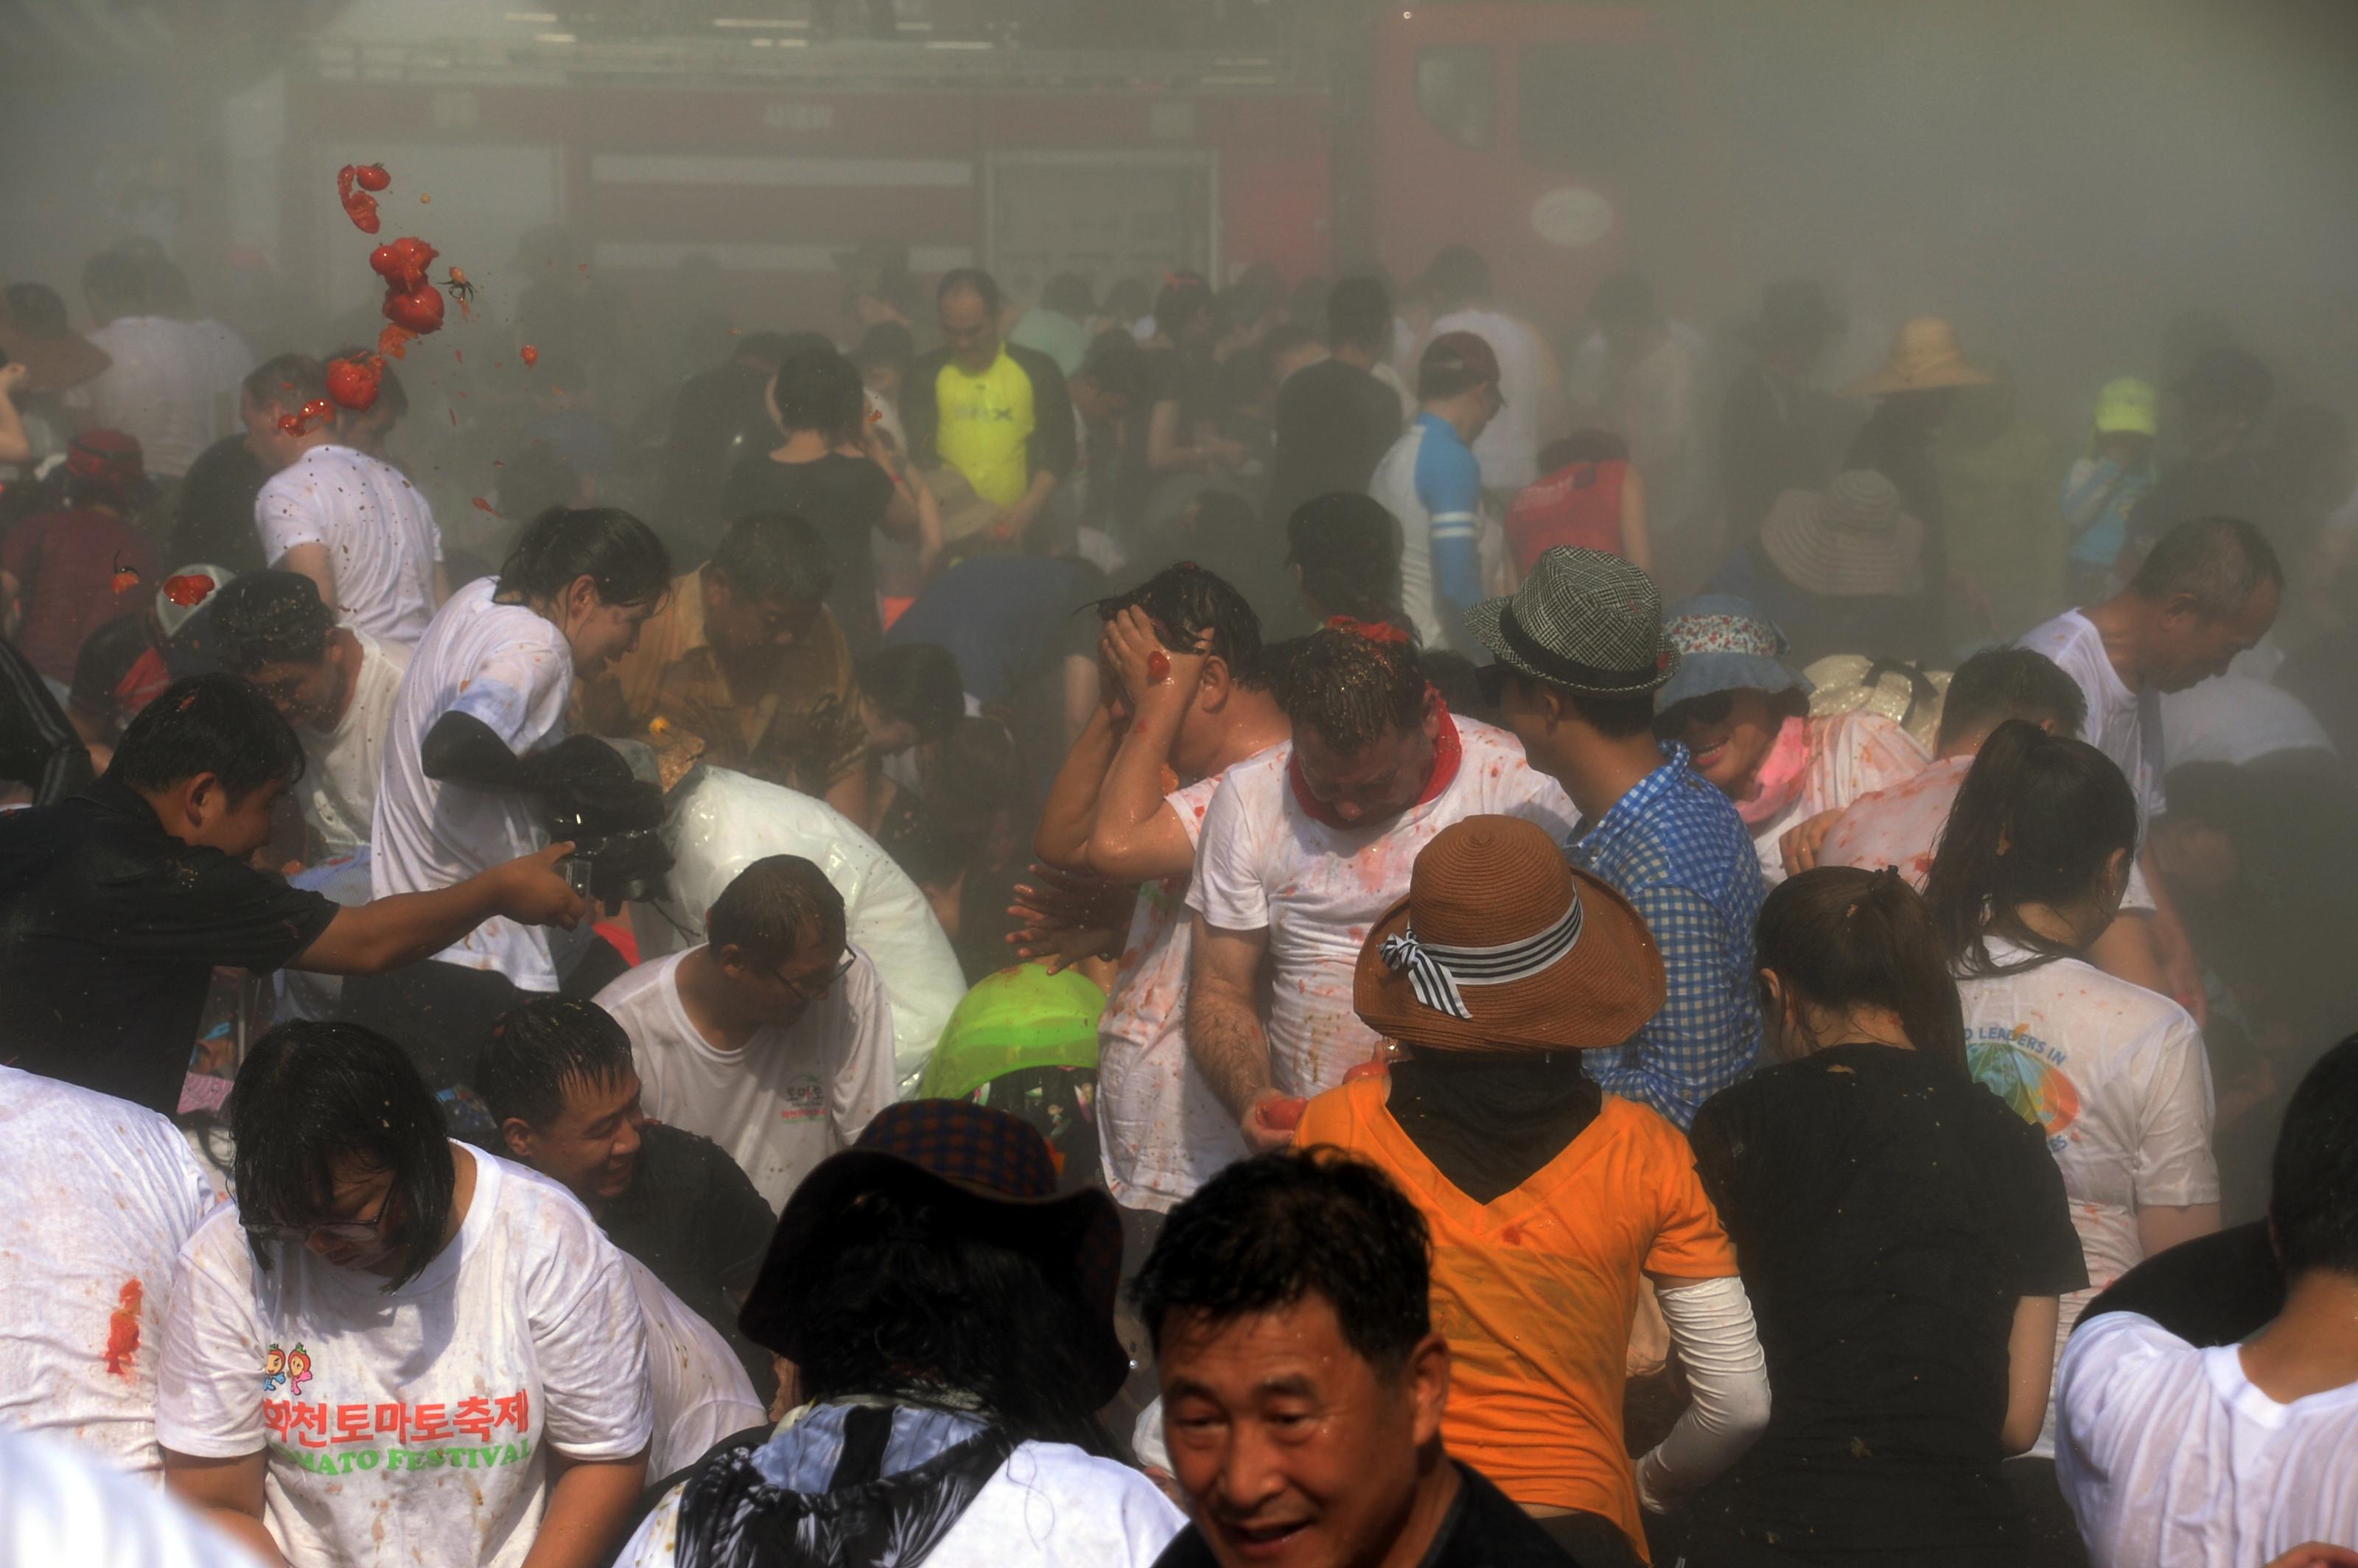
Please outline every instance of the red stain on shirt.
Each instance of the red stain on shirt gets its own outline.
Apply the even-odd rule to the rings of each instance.
[[[110,1315],[109,1335],[104,1355],[106,1372],[120,1377],[128,1377],[140,1343],[140,1315],[144,1294],[143,1281],[135,1277],[126,1281],[119,1293],[119,1304]]]

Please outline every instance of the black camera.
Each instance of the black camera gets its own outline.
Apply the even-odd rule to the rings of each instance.
[[[610,904],[663,897],[675,857],[662,837],[664,805],[659,784],[635,776],[617,751],[603,742],[575,736],[560,745],[567,754],[557,783],[541,793],[544,823],[552,842],[571,841],[576,849],[561,867],[569,882],[586,898]]]

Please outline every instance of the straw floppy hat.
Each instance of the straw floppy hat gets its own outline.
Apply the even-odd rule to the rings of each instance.
[[[1476,1051],[1608,1048],[1624,1044],[1661,1008],[1667,991],[1663,963],[1643,920],[1624,898],[1604,881],[1571,867],[1546,831],[1522,818],[1477,815],[1437,834],[1414,860],[1409,894],[1375,923],[1363,945],[1355,974],[1354,1004],[1360,1020],[1380,1033],[1420,1048]]]
[[[1887,363],[1844,391],[1844,396],[1859,397],[1992,384],[1994,378],[1966,363],[1951,323],[1937,317],[1916,317],[1903,322],[1896,333]]]
[[[1810,592],[1833,596],[1910,596],[1921,590],[1922,524],[1901,512],[1901,499],[1895,486],[1879,472],[1862,470],[1839,474],[1823,494],[1790,489],[1779,496],[1761,527],[1762,547],[1788,581]]]

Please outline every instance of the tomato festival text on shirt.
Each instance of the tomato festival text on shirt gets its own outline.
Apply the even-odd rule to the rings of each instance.
[[[479,1468],[523,1463],[530,1458],[528,1390],[521,1390],[495,1400],[476,1396],[449,1404],[438,1401],[327,1404],[265,1399],[263,1415],[278,1454],[309,1472],[346,1474],[383,1467],[388,1471],[453,1467]],[[390,1436],[395,1445],[341,1453],[312,1452],[375,1442]],[[419,1444],[471,1437],[480,1447],[424,1447]],[[493,1442],[493,1433],[503,1427],[514,1430],[515,1442]]]

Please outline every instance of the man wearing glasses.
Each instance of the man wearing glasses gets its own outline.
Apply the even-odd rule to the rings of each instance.
[[[707,914],[705,945],[636,967],[595,998],[629,1034],[648,1118],[710,1139],[731,1155],[773,1209],[779,1209],[809,1169],[854,1141],[875,1113],[895,1098],[893,1021],[890,1002],[869,957],[847,943],[844,900],[817,866],[801,857],[779,855],[754,861],[730,881]]]

